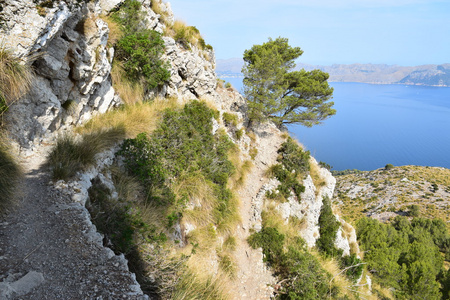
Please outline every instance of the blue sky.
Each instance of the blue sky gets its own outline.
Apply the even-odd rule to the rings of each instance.
[[[289,38],[290,45],[300,47],[305,51],[299,62],[312,64],[353,63],[376,63],[397,64],[405,66],[412,65],[450,63],[450,0],[235,0],[169,0],[176,18],[198,28],[207,42],[215,48],[216,58],[221,59],[242,57],[244,50],[267,41],[269,37],[275,38],[280,36]]]

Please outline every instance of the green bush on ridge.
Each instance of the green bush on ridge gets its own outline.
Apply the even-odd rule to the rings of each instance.
[[[114,20],[122,26],[123,35],[117,42],[115,46],[116,52],[116,57],[122,64],[127,78],[133,82],[141,82],[149,89],[154,89],[164,84],[170,77],[170,72],[167,70],[168,64],[162,61],[161,57],[164,52],[164,42],[160,33],[145,28],[145,17],[141,9],[142,4],[138,1],[132,0],[126,0],[120,7],[118,11],[114,12],[112,16]]]
[[[304,192],[305,188],[299,181],[299,176],[306,174],[310,170],[309,161],[310,155],[309,151],[304,151],[290,136],[281,146],[278,152],[279,156],[277,160],[279,163],[271,167],[269,171],[274,177],[280,181],[280,185],[278,185],[277,189],[283,197],[287,199],[290,195],[291,191],[295,194],[298,199],[300,199],[300,194]],[[275,196],[272,192],[269,197]]]
[[[150,137],[142,133],[135,139],[129,139],[125,140],[119,154],[123,156],[126,166],[130,173],[138,177],[147,188],[148,197],[149,201],[168,208],[167,215],[171,224],[181,216],[188,197],[182,193],[176,196],[171,188],[180,177],[196,176],[200,172],[205,179],[212,186],[217,202],[214,209],[216,222],[220,222],[230,214],[230,203],[232,196],[231,191],[226,187],[228,179],[234,171],[234,167],[227,157],[228,151],[232,148],[232,143],[224,133],[212,134],[212,122],[215,112],[207,107],[206,104],[196,101],[192,101],[184,106],[182,110],[166,110],[159,126]]]
[[[321,266],[318,260],[304,247],[304,243],[301,238],[297,238],[295,243],[286,244],[284,235],[279,232],[276,228],[268,227],[263,227],[261,231],[251,235],[248,240],[249,244],[254,248],[262,247],[265,260],[272,268],[280,283],[280,288],[276,295],[276,299],[327,299],[329,294],[334,292],[329,290],[329,284],[331,277]]]

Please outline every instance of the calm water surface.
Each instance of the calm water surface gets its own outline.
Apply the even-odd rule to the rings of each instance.
[[[297,125],[293,125],[289,127],[290,132],[315,156],[317,160],[326,162],[332,166],[334,170],[352,169],[371,170],[382,167],[389,163],[396,165],[413,165],[450,167],[450,88],[395,85],[376,85],[357,83],[330,83],[334,88],[334,100],[337,114],[324,122],[324,124],[310,128]],[[237,88],[241,90],[242,84],[240,79],[224,78]]]

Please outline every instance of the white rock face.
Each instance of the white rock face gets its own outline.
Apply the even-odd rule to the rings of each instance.
[[[176,43],[174,39],[170,37],[163,37],[166,46],[165,55],[162,59],[169,61],[170,65],[170,70],[171,77],[166,87],[165,95],[169,97],[175,97],[188,100],[203,98],[214,98],[218,96],[215,91],[217,84],[217,80],[214,68],[214,51],[200,50],[193,46],[188,51]]]

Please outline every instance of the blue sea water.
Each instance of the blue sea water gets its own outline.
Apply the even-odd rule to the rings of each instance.
[[[289,125],[289,130],[311,153],[319,161],[323,161],[333,166],[334,170],[352,169],[371,170],[383,167],[389,163],[397,166],[405,165],[437,166],[450,168],[450,88],[417,86],[393,85],[377,85],[358,83],[330,83],[334,88],[334,107],[337,111],[336,115],[327,120],[321,125],[308,128],[298,125]],[[239,90],[242,88],[242,81],[238,78],[224,78]]]

